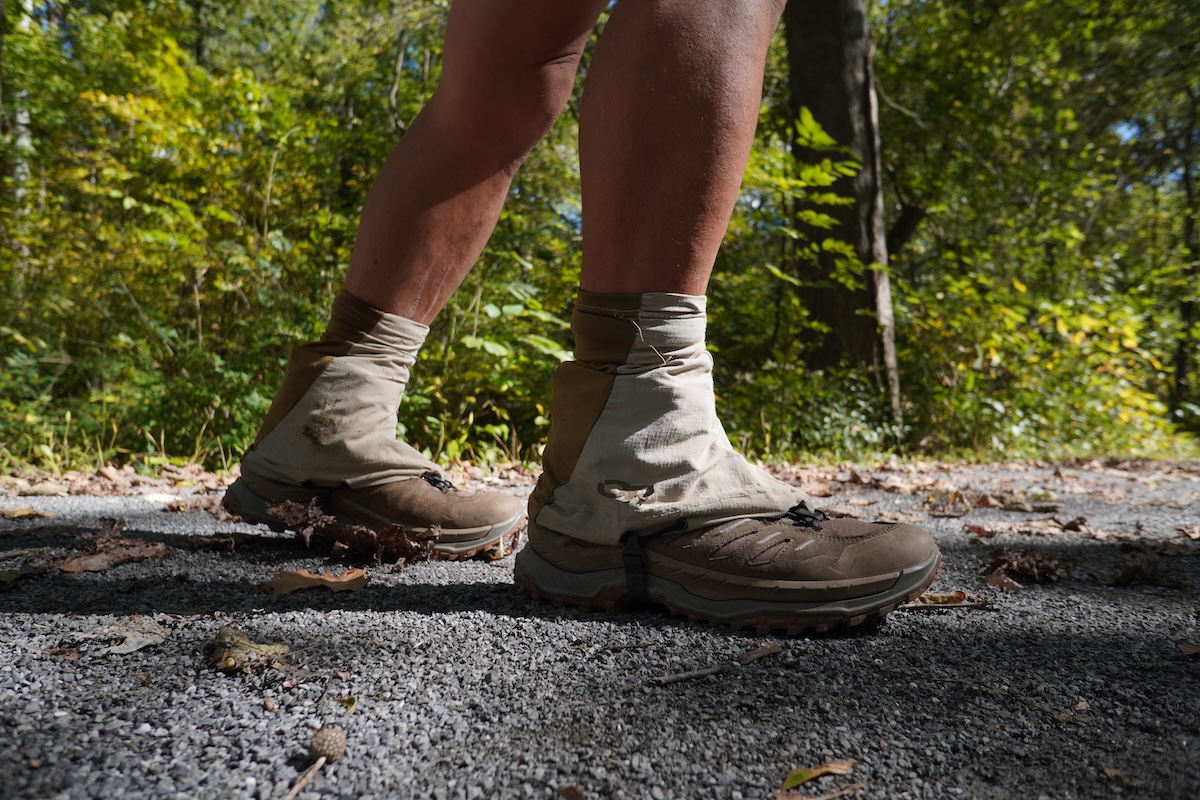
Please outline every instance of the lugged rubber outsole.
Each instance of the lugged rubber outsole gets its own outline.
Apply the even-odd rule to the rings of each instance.
[[[884,617],[901,604],[914,600],[926,591],[941,570],[942,558],[936,551],[927,562],[902,572],[888,591],[864,597],[820,603],[791,604],[760,601],[711,601],[692,594],[678,584],[651,576],[647,583],[646,593],[650,602],[690,621],[753,630],[759,634],[781,633],[787,635],[818,633],[857,626],[869,620]],[[517,586],[536,599],[553,605],[615,614],[632,610],[622,569],[579,574],[567,572],[548,563],[528,546],[517,555],[514,576]]]
[[[487,536],[471,540],[436,542],[430,555],[430,559],[453,561],[481,557],[493,560],[505,557],[516,550],[526,529],[523,513],[496,525]],[[252,524],[264,524],[278,533],[291,530],[283,519],[271,513],[269,507],[286,500],[306,504],[318,495],[314,492],[297,487],[279,500],[268,500],[258,496],[239,478],[228,489],[222,501],[222,507],[232,515]],[[334,511],[328,515],[344,524],[361,526],[376,530],[380,527],[375,521],[359,520],[345,513]]]

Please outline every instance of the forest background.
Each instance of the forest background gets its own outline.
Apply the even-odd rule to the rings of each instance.
[[[793,0],[770,57],[756,148],[711,287],[710,335],[721,414],[735,444],[762,459],[868,458],[887,453],[973,458],[1193,454],[1200,421],[1197,218],[1200,213],[1200,5],[1190,0],[876,0]],[[172,458],[230,467],[253,438],[293,345],[318,336],[349,259],[358,214],[374,172],[437,85],[445,0],[138,0],[0,0],[0,279],[0,467],[61,469],[107,461],[153,464]],[[480,262],[433,328],[401,412],[401,433],[441,460],[532,460],[546,433],[551,374],[573,347],[567,325],[581,257],[576,98],[518,175],[498,228]],[[826,86],[834,77],[798,65],[813,14],[862,7],[875,45],[867,79],[878,115],[878,152],[865,154],[834,140],[804,100],[804,85]],[[881,277],[889,278],[897,394],[880,359],[842,342],[818,298],[854,299]],[[877,263],[837,235],[837,216],[856,201],[847,183],[874,163],[878,168],[887,256]],[[875,332],[886,313],[861,304],[851,315]]]

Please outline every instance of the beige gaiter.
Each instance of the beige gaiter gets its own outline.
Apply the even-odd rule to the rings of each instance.
[[[711,357],[705,346],[705,297],[676,294],[603,295],[580,291],[572,325],[576,338],[575,361],[562,364],[555,374],[551,429],[543,460],[544,471],[530,500],[529,518],[541,527],[598,544],[617,544],[625,532],[652,533],[685,519],[690,530],[736,519],[778,517],[808,496],[801,490],[776,480],[734,451],[716,414]]]
[[[242,459],[242,473],[286,484],[357,488],[379,485],[437,470],[437,466],[407,444],[396,439],[398,408],[413,364],[429,330],[425,325],[379,310],[343,291],[335,299],[329,324],[320,341],[298,346],[291,354],[285,376],[255,442]]]

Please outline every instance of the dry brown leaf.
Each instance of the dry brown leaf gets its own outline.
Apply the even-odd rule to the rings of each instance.
[[[1151,552],[1138,552],[1127,555],[1123,560],[1120,573],[1107,583],[1112,586],[1126,586],[1136,583],[1144,583],[1165,588],[1188,589],[1187,583],[1179,576],[1161,569],[1161,560],[1158,554]]]
[[[883,522],[920,523],[925,521],[927,517],[924,513],[913,513],[889,511],[880,511],[877,516],[878,521]]]
[[[315,498],[307,506],[288,501],[268,508],[269,512],[281,518],[307,546],[319,545],[331,548],[337,547],[339,552],[371,557],[378,563],[390,564],[430,557],[433,546],[441,535],[439,527],[425,532],[411,531],[400,525],[389,525],[377,531],[364,526],[343,524],[333,517],[325,515]]]
[[[969,533],[972,533],[985,538],[989,538],[995,535],[996,531],[990,528],[976,524],[964,524],[964,530]]]
[[[101,520],[101,529],[96,535],[94,553],[72,559],[61,566],[61,571],[69,573],[92,572],[103,571],[124,563],[162,557],[170,552],[170,548],[164,543],[146,541],[142,539],[126,539],[120,536],[125,524],[122,520],[106,518]]]
[[[586,800],[586,794],[577,786],[572,785],[570,786],[561,787],[557,790],[557,794],[565,800]]]
[[[1087,700],[1081,700],[1073,706],[1073,710],[1079,712],[1086,711],[1090,709],[1090,705]]]
[[[1111,768],[1104,768],[1103,771],[1108,778],[1119,785],[1128,788],[1135,788],[1141,786],[1143,782],[1134,776],[1130,770],[1126,770]]]
[[[874,499],[866,498],[852,498],[848,501],[851,506],[871,506],[876,504],[880,501]]]
[[[47,518],[51,516],[48,512],[40,511],[34,509],[30,507],[24,507],[20,508],[0,508],[0,517],[10,520],[19,520],[35,518]]]
[[[960,517],[970,512],[972,508],[972,504],[966,498],[961,491],[955,490],[937,491],[927,495],[926,503],[929,507],[929,515],[935,517]]]
[[[1002,591],[1014,591],[1019,590],[1023,587],[1007,575],[1001,568],[988,574],[985,579],[988,584]]]
[[[974,506],[980,508],[993,508],[1002,507],[1003,503],[998,500],[990,494],[984,493],[974,501]]]
[[[280,595],[299,590],[324,587],[336,592],[360,590],[368,584],[370,579],[364,569],[352,569],[336,576],[330,571],[320,576],[305,569],[295,570],[280,570],[274,578],[260,586],[265,590]]]
[[[967,593],[961,590],[956,590],[951,593],[926,592],[913,601],[914,604],[931,605],[956,605],[961,604],[967,601],[968,597]]]
[[[139,539],[127,539],[105,551],[74,558],[61,566],[61,571],[69,573],[92,572],[104,571],[124,563],[163,557],[171,550],[166,544],[150,542]]]
[[[1184,654],[1189,656],[1196,655],[1200,655],[1200,638],[1195,643],[1189,644],[1182,644],[1178,645],[1180,651]]]
[[[1035,550],[1019,550],[997,549],[990,552],[990,561],[981,571],[985,576],[1000,572],[1012,579],[1036,583],[1047,583],[1056,582],[1068,576],[1071,570],[1055,555]]]
[[[898,606],[897,610],[910,611],[934,611],[968,609],[986,609],[991,607],[990,601],[968,594],[960,589],[950,593],[927,592],[910,602]]]
[[[781,789],[786,790],[794,788],[813,779],[826,775],[849,775],[855,763],[852,759],[831,761],[811,769],[801,768],[792,770],[784,781]]]
[[[167,640],[171,634],[170,630],[143,616],[137,615],[117,621],[112,624],[100,626],[87,632],[67,634],[63,642],[74,643],[91,640],[115,642],[113,644],[98,651],[97,655],[120,654],[129,654],[150,646],[158,645]]]
[[[1192,540],[1200,541],[1200,525],[1196,525],[1189,527],[1180,527],[1176,528],[1177,531],[1183,534]]]

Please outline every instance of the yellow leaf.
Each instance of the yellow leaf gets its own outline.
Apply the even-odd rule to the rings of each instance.
[[[1023,294],[1027,292],[1027,287],[1024,283],[1019,280],[1014,278],[1012,282],[1013,287],[1019,292]]]
[[[794,788],[815,778],[825,775],[850,775],[855,761],[849,760],[831,761],[811,769],[802,768],[791,771],[781,787],[785,790]]]
[[[30,507],[22,508],[0,508],[0,518],[11,520],[17,520],[35,518],[44,518],[52,516],[49,513],[36,510]]]

